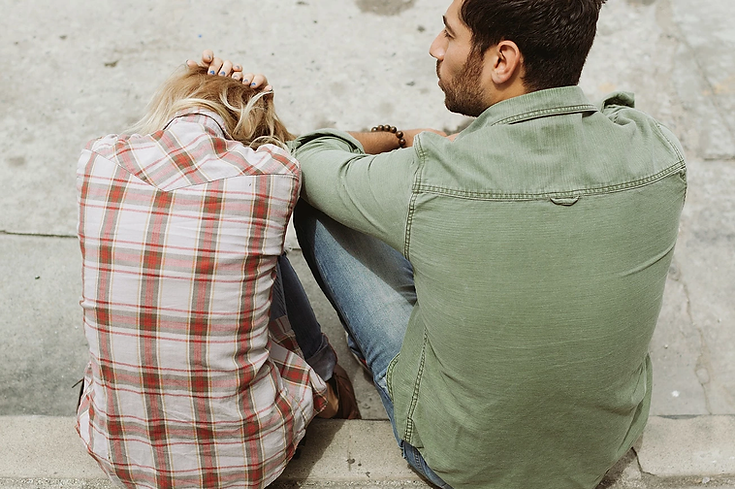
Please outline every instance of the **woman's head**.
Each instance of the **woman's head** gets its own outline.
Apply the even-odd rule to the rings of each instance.
[[[272,93],[256,89],[230,77],[209,75],[206,67],[189,68],[185,66],[163,83],[149,104],[146,115],[130,130],[142,133],[151,133],[161,130],[179,112],[193,108],[204,108],[217,113],[224,121],[226,131],[231,138],[253,147],[268,143],[282,145],[293,138],[277,117],[274,107]]]

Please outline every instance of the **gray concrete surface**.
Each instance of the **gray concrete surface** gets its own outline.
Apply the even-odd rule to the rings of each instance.
[[[669,418],[653,417],[640,443],[612,468],[597,489],[634,489],[714,487],[735,489],[735,459],[730,441],[735,431],[735,416],[700,416],[685,420],[683,425]],[[407,466],[394,443],[392,429],[388,421],[338,421],[316,419],[312,424],[295,457],[272,487],[282,489],[298,487],[403,488],[426,488],[431,487]],[[0,445],[0,489],[61,487],[72,488],[109,488],[113,487],[73,434],[74,419],[69,417],[24,416],[0,416],[0,434],[7,443]],[[701,439],[702,432],[714,434],[711,440]]]
[[[0,54],[7,64],[0,77],[0,173],[5,184],[0,201],[0,414],[21,424],[37,415],[71,417],[76,399],[72,385],[81,375],[87,347],[81,330],[79,252],[74,237],[76,220],[74,171],[79,150],[87,140],[122,129],[137,119],[154,89],[180,63],[209,47],[270,76],[281,116],[294,133],[324,126],[360,130],[385,121],[400,127],[435,127],[451,131],[467,123],[465,118],[445,112],[428,49],[450,0],[334,0],[162,1],[0,0]],[[734,487],[731,468],[719,473],[702,465],[685,475],[661,467],[681,467],[694,450],[732,456],[732,426],[711,425],[735,414],[735,197],[735,30],[733,0],[609,0],[601,14],[598,35],[580,84],[593,101],[614,90],[635,91],[638,107],[656,116],[680,137],[688,157],[690,189],[658,327],[651,345],[655,371],[652,419],[637,456],[607,487]],[[369,420],[386,418],[378,396],[347,352],[339,324],[296,251],[292,255],[318,315],[355,383],[362,412]],[[10,477],[1,472],[0,487],[100,487],[57,475]],[[0,432],[0,450],[11,451],[15,445]],[[70,432],[47,431],[48,439],[62,441]],[[299,484],[334,484],[306,479]],[[375,450],[393,453],[381,443]]]
[[[645,433],[636,449],[641,470],[646,473],[664,477],[695,476],[705,474],[713,476],[726,475],[735,475],[735,416],[701,416],[680,418],[651,417]]]

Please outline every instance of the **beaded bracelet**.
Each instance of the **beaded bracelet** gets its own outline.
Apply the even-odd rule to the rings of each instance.
[[[395,134],[398,140],[398,144],[400,148],[405,148],[407,144],[404,138],[404,133],[398,130],[395,126],[385,125],[379,125],[371,128],[371,132],[389,132]]]

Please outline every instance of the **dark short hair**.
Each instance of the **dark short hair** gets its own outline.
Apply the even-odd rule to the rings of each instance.
[[[504,40],[514,41],[523,55],[525,74],[523,81],[528,91],[577,84],[587,56],[593,44],[599,12],[605,0],[464,0],[460,10],[460,19],[472,31],[473,52],[482,54],[489,48]]]

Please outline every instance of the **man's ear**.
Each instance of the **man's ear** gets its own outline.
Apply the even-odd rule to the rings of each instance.
[[[513,41],[503,40],[493,47],[493,59],[492,76],[493,82],[497,85],[502,85],[510,81],[513,81],[516,76],[521,74],[522,66],[522,56],[518,47]]]

